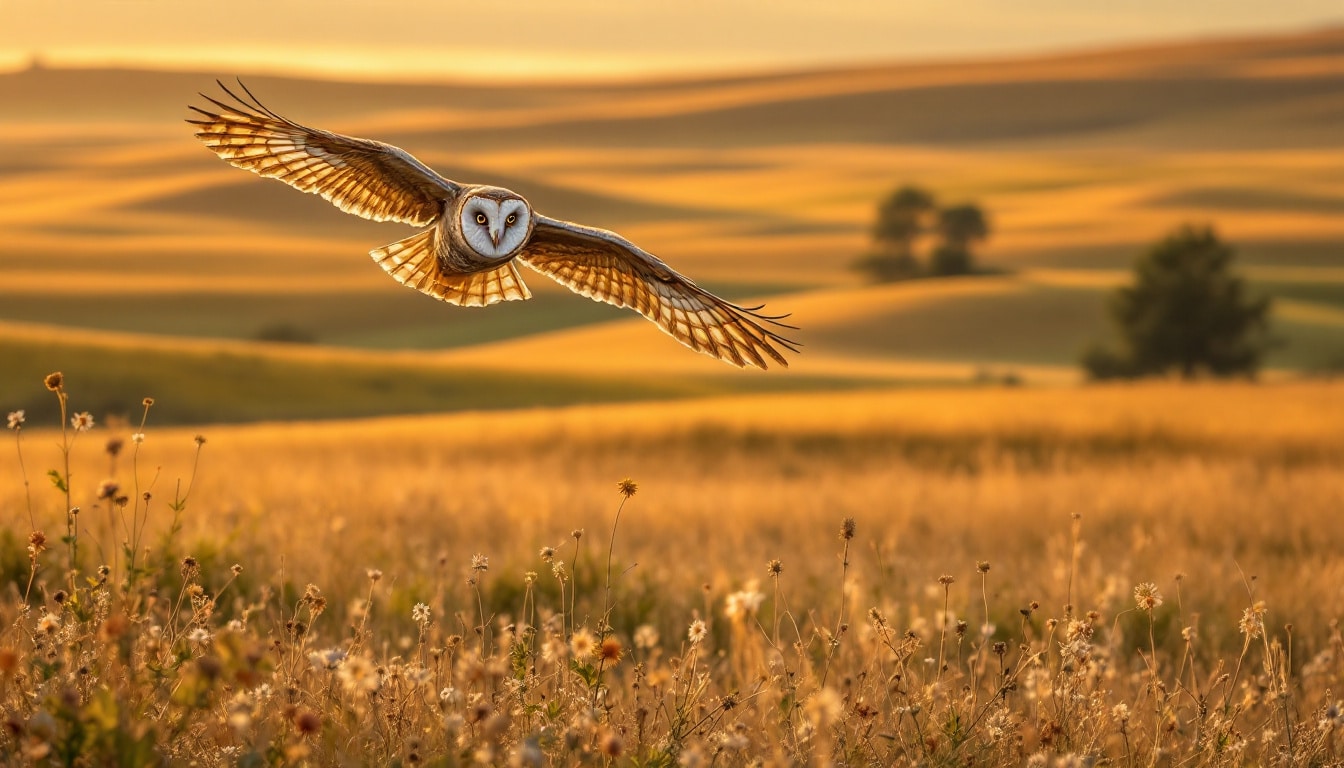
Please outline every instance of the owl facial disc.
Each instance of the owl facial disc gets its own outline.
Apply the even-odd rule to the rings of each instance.
[[[492,259],[503,259],[511,256],[525,244],[530,228],[531,211],[525,200],[520,197],[476,194],[468,198],[462,206],[459,218],[462,234],[467,243],[478,255]]]

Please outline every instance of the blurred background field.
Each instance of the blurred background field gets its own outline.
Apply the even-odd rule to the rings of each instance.
[[[364,254],[407,233],[403,225],[366,223],[280,184],[229,170],[191,138],[185,105],[214,90],[214,74],[34,66],[0,76],[0,325],[8,364],[0,375],[0,395],[11,406],[45,407],[28,393],[33,373],[63,367],[108,393],[104,407],[177,388],[181,402],[164,418],[195,421],[339,416],[765,391],[970,382],[1007,373],[1030,384],[1074,382],[1081,347],[1108,334],[1103,299],[1147,245],[1184,221],[1212,223],[1233,247],[1255,293],[1273,296],[1270,377],[1335,371],[1344,363],[1344,150],[1344,35],[1338,29],[1013,59],[622,82],[407,85],[253,76],[246,81],[269,105],[302,122],[398,143],[451,178],[514,187],[547,214],[618,230],[722,295],[791,312],[805,350],[786,375],[745,375],[683,351],[639,320],[531,278],[537,298],[482,310],[445,306],[388,281]],[[976,200],[990,215],[993,233],[978,259],[996,274],[886,286],[865,286],[850,266],[866,247],[877,201],[899,183],[918,183],[946,201]],[[260,413],[245,396],[250,378],[307,381],[316,349],[331,350],[322,371],[340,404],[320,408],[314,387],[270,386],[275,413]],[[535,376],[532,399],[507,387],[457,385],[502,370]],[[207,369],[224,391],[185,385]],[[382,385],[367,373],[379,367],[399,384]],[[171,365],[174,355],[209,365]]]

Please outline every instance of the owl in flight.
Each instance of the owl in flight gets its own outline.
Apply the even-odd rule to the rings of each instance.
[[[196,137],[227,162],[266,177],[279,179],[302,191],[318,194],[344,211],[375,221],[397,221],[423,228],[419,233],[369,252],[375,261],[398,282],[450,303],[465,306],[486,306],[503,300],[525,300],[531,296],[518,271],[519,263],[595,300],[638,311],[684,345],[737,366],[767,368],[767,359],[788,366],[779,348],[797,352],[797,344],[781,335],[783,317],[761,314],[761,307],[739,306],[718,298],[616,233],[546,217],[515,192],[498,187],[463,184],[445,179],[403,150],[387,144],[305,127],[267,109],[240,81],[245,99],[219,83],[232,104],[203,95],[217,111],[191,106],[202,117],[187,121],[198,127]]]

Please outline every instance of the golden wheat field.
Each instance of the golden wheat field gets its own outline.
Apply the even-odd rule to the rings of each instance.
[[[153,419],[81,432],[25,423],[3,456],[7,598],[1,649],[10,761],[117,755],[123,763],[274,764],[1046,764],[1332,764],[1337,762],[1344,573],[1340,573],[1344,394],[1336,383],[1286,383],[979,390],[922,390],[779,396],[317,423],[158,429]],[[67,479],[77,527],[70,530],[47,470]],[[24,551],[29,508],[46,544]],[[79,410],[78,382],[67,380],[72,415]]]

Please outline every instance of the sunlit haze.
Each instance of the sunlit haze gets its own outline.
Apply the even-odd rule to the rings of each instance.
[[[1142,41],[1289,31],[1341,23],[1344,14],[1337,0],[1268,3],[1246,0],[1212,3],[1172,3],[1156,0],[1109,4],[1038,0],[1006,3],[990,0],[929,4],[863,0],[824,3],[813,0],[721,0],[717,2],[649,0],[514,0],[508,3],[469,3],[416,0],[394,3],[340,0],[319,3],[265,0],[234,0],[226,4],[153,0],[90,3],[77,0],[0,0],[0,68],[15,69],[37,59],[52,65],[123,65],[253,72],[264,71],[382,79],[509,79],[550,77],[626,77],[653,74],[747,71],[918,59],[1019,54]]]

